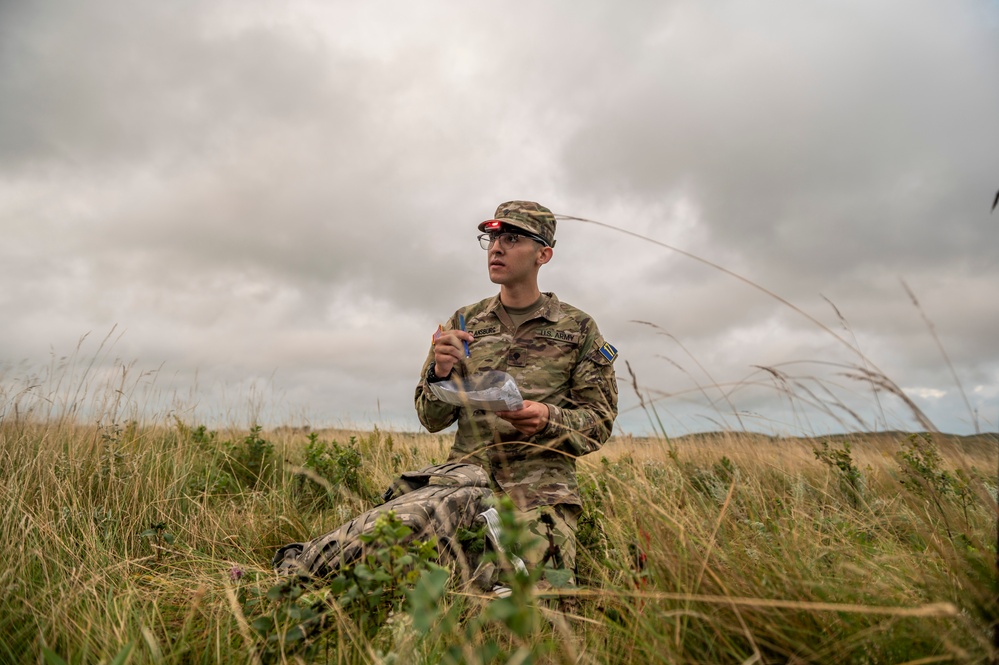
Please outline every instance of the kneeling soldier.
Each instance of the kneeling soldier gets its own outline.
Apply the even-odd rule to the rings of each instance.
[[[538,286],[539,269],[552,259],[557,221],[550,210],[534,202],[513,201],[499,205],[494,218],[478,224],[480,245],[486,250],[489,279],[500,286],[499,294],[457,310],[435,336],[414,399],[421,423],[431,432],[437,432],[457,421],[458,429],[447,461],[478,464],[489,472],[494,491],[510,496],[535,543],[523,556],[528,565],[575,570],[576,524],[582,508],[576,477],[576,458],[596,450],[609,438],[617,411],[617,387],[613,364],[618,351],[603,339],[593,319],[581,310],[560,301],[553,293],[542,293]],[[436,398],[428,385],[444,380],[469,376],[489,370],[502,370],[513,376],[525,401],[520,410],[491,412],[454,406]]]

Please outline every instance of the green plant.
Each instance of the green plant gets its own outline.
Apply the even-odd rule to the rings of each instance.
[[[332,620],[331,606],[337,605],[336,616],[348,619],[366,640],[373,640],[390,617],[407,614],[413,617],[415,628],[425,633],[437,617],[437,607],[450,576],[450,571],[436,564],[437,551],[435,541],[410,540],[411,530],[390,510],[378,517],[371,532],[360,536],[366,550],[360,560],[342,569],[339,574],[318,588],[297,578],[286,578],[265,592],[253,588],[245,590],[243,606],[245,613],[254,617],[250,624],[259,637],[258,649],[264,662],[294,656],[308,659],[323,640],[337,642],[340,631]]]
[[[821,446],[812,449],[816,459],[835,471],[839,480],[840,487],[853,508],[859,508],[863,502],[863,477],[853,458],[849,442],[843,442],[841,448],[831,448],[828,441],[822,441]]]
[[[284,661],[288,656],[309,658],[314,652],[319,642],[320,633],[326,624],[325,594],[308,588],[305,583],[297,578],[286,578],[264,592],[256,588],[242,589],[243,610],[245,614],[256,617],[249,623],[258,638],[256,647],[262,662]]]
[[[299,475],[297,486],[300,495],[306,500],[322,506],[330,506],[343,498],[345,494],[351,493],[367,500],[374,496],[370,481],[362,474],[363,458],[355,440],[352,436],[348,445],[343,446],[336,442],[319,441],[317,433],[309,433],[303,466],[309,473]]]
[[[966,525],[970,527],[971,523],[969,515],[969,510],[975,503],[975,497],[971,478],[961,469],[957,469],[953,477],[952,484],[953,492],[962,510]]]
[[[715,475],[725,484],[731,484],[738,476],[738,470],[734,463],[726,456],[722,456],[720,460],[712,465],[712,469]]]
[[[192,442],[201,445],[210,445],[215,443],[218,433],[214,430],[208,430],[206,426],[202,424],[190,431],[189,435]]]
[[[365,553],[361,560],[343,569],[329,584],[330,591],[336,596],[338,604],[352,617],[364,634],[372,636],[391,614],[400,610],[406,598],[406,593],[425,572],[440,569],[435,563],[437,553],[435,540],[423,541],[407,540],[412,532],[391,510],[377,517],[372,531],[359,537],[365,546]]]
[[[942,519],[949,538],[953,539],[952,531],[941,500],[955,491],[954,477],[942,467],[942,458],[929,433],[911,434],[897,455],[900,465],[901,474],[900,483],[910,491],[917,495],[930,500]]]
[[[208,429],[204,424],[191,428],[175,417],[175,422],[180,445],[191,444],[190,472],[184,485],[186,495],[193,498],[206,498],[218,495],[229,495],[238,493],[241,488],[241,482],[237,480],[235,468],[243,469],[243,483],[252,485],[256,477],[251,469],[260,467],[260,461],[252,461],[253,456],[260,457],[262,450],[237,451],[232,442],[219,443],[217,431]],[[259,427],[255,434],[251,429],[251,436],[259,440]],[[251,462],[247,468],[246,460]]]
[[[168,531],[166,523],[162,521],[151,523],[150,527],[139,534],[141,538],[146,538],[155,552],[157,562],[161,561],[161,555],[164,548],[164,543],[167,545],[172,545],[175,539],[174,535]]]
[[[188,478],[185,487],[188,494],[195,497],[204,495],[208,496],[234,494],[239,490],[239,485],[233,476],[224,469],[208,464],[204,468],[192,473]]]
[[[249,489],[256,489],[271,479],[276,470],[276,463],[273,444],[266,440],[261,435],[262,428],[258,425],[253,425],[241,445],[228,444],[228,451],[224,466],[225,470],[235,479],[242,488]]]

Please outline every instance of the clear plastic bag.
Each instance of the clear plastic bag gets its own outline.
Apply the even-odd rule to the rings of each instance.
[[[458,377],[451,380],[429,384],[430,391],[439,399],[447,403],[463,407],[491,411],[513,411],[523,408],[523,399],[513,377],[505,371],[490,370],[467,377]]]

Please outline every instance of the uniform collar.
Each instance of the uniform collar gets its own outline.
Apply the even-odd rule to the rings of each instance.
[[[562,316],[562,312],[559,300],[557,298],[554,293],[547,292],[543,294],[548,297],[548,301],[542,308],[539,315],[549,321],[554,323],[559,321]]]
[[[554,323],[559,321],[562,317],[562,313],[559,300],[553,292],[543,292],[543,295],[547,297],[547,302],[540,310],[538,316]],[[489,301],[484,313],[491,313],[497,316],[501,306],[499,293]]]

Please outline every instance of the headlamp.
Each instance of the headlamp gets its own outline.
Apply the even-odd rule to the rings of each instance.
[[[480,225],[480,229],[489,234],[510,233],[526,237],[536,241],[547,247],[553,246],[541,236],[521,228],[503,222],[502,220],[487,220]]]

